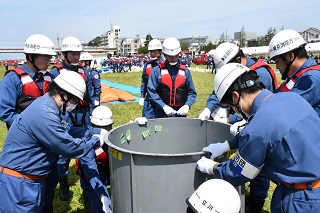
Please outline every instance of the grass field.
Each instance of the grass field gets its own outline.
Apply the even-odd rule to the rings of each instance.
[[[69,181],[73,195],[73,198],[67,202],[65,201],[61,202],[58,195],[59,189],[59,185],[56,190],[54,208],[56,213],[87,212],[83,206],[83,199],[81,195],[81,190],[78,176],[75,174],[74,161],[72,161],[70,165],[70,170]],[[209,72],[192,72],[192,76],[197,93],[197,99],[195,103],[191,108],[188,114],[188,117],[195,117],[197,118],[205,106],[208,95],[212,92],[214,75]],[[112,110],[114,118],[114,128],[136,118],[141,116],[141,108],[138,103],[126,103],[128,104],[107,105]],[[141,72],[134,72],[130,73],[113,73],[101,74],[101,78],[113,82],[139,87],[141,82]],[[7,132],[6,125],[0,121],[0,149],[1,151]],[[264,206],[265,213],[270,212],[269,209],[271,199],[271,195],[275,186],[272,184],[269,191],[269,195]],[[4,72],[4,67],[0,66],[0,79],[2,79]],[[198,67],[206,68],[204,66],[198,65]],[[277,75],[279,83],[281,78]],[[140,94],[134,94],[138,96]]]

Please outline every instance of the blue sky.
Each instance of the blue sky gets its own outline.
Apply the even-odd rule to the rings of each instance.
[[[57,34],[61,38],[72,36],[79,38],[81,42],[87,42],[110,29],[110,22],[120,26],[122,37],[134,37],[138,35],[143,38],[149,33],[154,37],[159,37],[163,38],[171,36],[179,38],[194,36],[210,36],[214,39],[218,39],[222,33],[226,33],[233,38],[233,33],[239,31],[244,26],[245,31],[255,32],[259,35],[265,35],[269,27],[275,27],[278,32],[282,28],[300,31],[313,27],[320,29],[318,18],[320,4],[319,0],[298,1],[290,0],[274,0],[264,1],[248,0],[244,1],[228,0],[223,1],[207,0],[198,1],[194,0],[164,0],[160,1],[150,0],[119,0],[115,1],[103,0],[55,0],[51,1],[43,0],[1,0],[0,13],[1,26],[0,41],[0,47],[22,47],[28,36],[37,33],[46,34],[57,46]],[[2,53],[0,58],[4,58]]]

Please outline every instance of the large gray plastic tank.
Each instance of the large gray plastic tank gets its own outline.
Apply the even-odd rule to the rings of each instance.
[[[187,205],[186,200],[198,187],[202,183],[210,177],[202,173],[196,169],[196,163],[203,155],[202,148],[212,143],[221,142],[232,137],[229,131],[229,125],[210,121],[203,122],[198,119],[182,118],[151,119],[144,125],[138,125],[138,123],[129,123],[116,128],[111,131],[106,142],[109,146],[111,178],[111,187],[114,213],[175,213],[186,212]],[[241,212],[244,212],[244,186],[237,188],[241,196]],[[228,157],[225,156],[219,160],[224,160]]]

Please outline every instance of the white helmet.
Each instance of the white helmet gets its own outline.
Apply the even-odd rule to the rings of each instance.
[[[152,50],[162,50],[162,46],[161,42],[157,39],[154,39],[150,41],[148,45],[148,49],[149,51]]]
[[[176,56],[177,55],[181,52],[181,48],[180,43],[177,39],[173,37],[168,37],[170,38],[166,38],[163,43],[163,49],[162,47],[163,51],[161,51],[165,54],[172,56]]]
[[[200,185],[196,191],[187,199],[187,203],[189,207],[193,209],[195,212],[202,213],[220,212],[222,213],[226,212],[227,213],[239,213],[241,206],[241,202],[240,197],[237,191],[231,184],[224,180],[220,179],[210,179]]]
[[[275,35],[271,40],[269,44],[269,55],[270,59],[274,58],[276,56],[283,55],[281,54],[287,53],[293,50],[303,46],[306,45],[306,42],[301,35],[297,32],[293,30],[283,30]]]
[[[222,66],[226,64],[237,55],[239,51],[239,47],[235,44],[227,42],[226,42],[219,45],[214,52],[214,61],[216,68],[216,69],[220,69]]]
[[[40,34],[34,34],[27,38],[27,39],[24,46],[24,53],[29,54],[34,54],[49,55],[53,56],[56,55],[55,48],[53,43],[51,39],[44,35]]]
[[[251,70],[247,67],[241,64],[237,63],[229,63],[220,68],[216,75],[214,79],[214,89],[217,96],[220,102],[227,91],[234,81],[244,73],[249,71]]]
[[[93,58],[91,54],[87,52],[84,52],[80,54],[80,59],[78,60],[83,61],[92,61],[93,59]]]
[[[65,72],[61,72],[54,80],[54,81],[60,88],[69,93],[77,97],[82,100],[83,100],[86,90],[86,85],[84,80],[81,76],[81,75],[73,71],[63,71]]]
[[[81,42],[77,38],[73,37],[67,37],[62,41],[62,45],[61,52],[72,51],[81,51],[83,50]]]
[[[91,123],[92,123],[98,126],[105,126],[110,125],[114,123],[113,121],[113,117],[112,112],[107,106],[97,106],[93,111],[91,117],[90,115]]]

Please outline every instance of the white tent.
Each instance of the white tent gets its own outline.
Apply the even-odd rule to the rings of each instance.
[[[308,43],[305,48],[307,48],[305,49],[309,52],[320,52],[320,42],[315,42],[317,43]]]
[[[268,54],[268,46],[259,46],[257,47],[252,47],[240,48],[242,49],[244,54],[247,55],[251,54],[253,55],[264,54]]]

